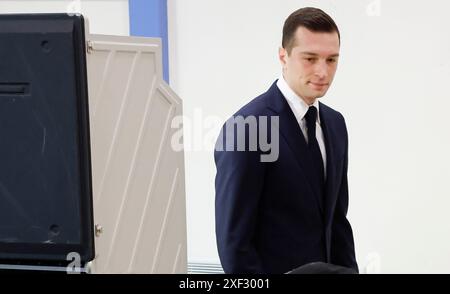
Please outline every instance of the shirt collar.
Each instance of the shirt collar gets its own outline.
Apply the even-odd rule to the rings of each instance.
[[[281,75],[277,82],[277,85],[279,89],[285,98],[288,102],[295,110],[300,119],[303,119],[307,112],[309,108],[309,105],[293,91],[287,83],[282,75]],[[320,125],[319,104],[318,98],[317,100],[316,98],[312,106],[315,106],[317,110],[318,115],[317,116],[317,120]]]

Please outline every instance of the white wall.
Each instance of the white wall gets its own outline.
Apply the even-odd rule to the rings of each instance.
[[[48,0],[44,1],[36,0],[0,0],[0,13],[73,13],[80,12],[89,20],[90,28],[90,32],[94,34],[129,35],[129,11],[128,0]]]
[[[315,6],[323,9],[334,17],[342,33],[341,59],[334,84],[322,101],[343,113],[347,121],[350,137],[349,179],[350,191],[349,218],[353,226],[358,260],[362,272],[403,273],[450,273],[450,187],[447,183],[450,179],[450,133],[447,128],[450,124],[450,95],[447,88],[450,78],[450,27],[447,20],[450,3],[444,0],[427,1],[385,0],[309,1],[289,0],[268,1],[255,0],[169,0],[169,28],[171,85],[184,101],[184,111],[192,121],[195,111],[202,111],[202,116],[218,116],[225,119],[252,98],[266,90],[280,73],[277,55],[283,21],[292,11],[303,6]],[[209,150],[186,152],[186,180],[188,212],[188,253],[190,262],[218,262],[214,231],[214,184],[215,168],[211,145]],[[187,141],[199,135],[186,132]],[[203,131],[208,132],[212,127],[205,126]]]

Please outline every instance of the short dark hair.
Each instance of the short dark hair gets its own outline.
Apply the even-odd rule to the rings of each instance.
[[[283,28],[282,47],[286,49],[289,55],[291,51],[295,44],[295,33],[298,27],[304,27],[309,30],[313,32],[325,32],[329,33],[336,32],[338,35],[339,41],[340,43],[340,33],[338,28],[336,24],[332,18],[326,13],[320,9],[311,7],[307,7],[296,10],[286,19]]]

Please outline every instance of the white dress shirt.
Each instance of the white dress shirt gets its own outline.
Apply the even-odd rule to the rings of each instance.
[[[305,101],[296,94],[290,87],[285,80],[282,75],[277,82],[277,86],[287,101],[298,122],[307,143],[308,142],[307,127],[305,116],[308,110],[310,105],[307,105]],[[323,132],[321,127],[319,111],[319,104],[318,99],[316,99],[312,106],[315,106],[317,110],[316,133],[316,137],[321,153],[324,165],[325,179],[326,177],[326,151]]]

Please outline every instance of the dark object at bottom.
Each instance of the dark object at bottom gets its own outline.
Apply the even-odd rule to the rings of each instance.
[[[354,269],[336,265],[331,264],[322,262],[314,262],[302,266],[295,269],[286,273],[287,274],[358,274]]]

